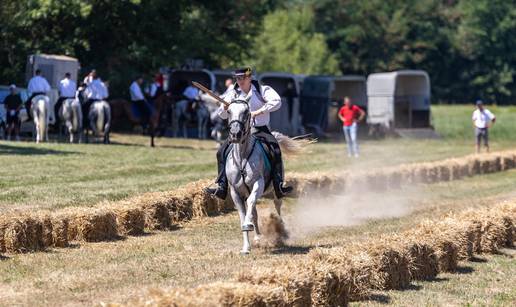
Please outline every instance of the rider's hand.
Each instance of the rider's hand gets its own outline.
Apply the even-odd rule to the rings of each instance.
[[[257,116],[262,114],[262,112],[258,110],[256,111],[251,112],[251,117],[254,118]]]

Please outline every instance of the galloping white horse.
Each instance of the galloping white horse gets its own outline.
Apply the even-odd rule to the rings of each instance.
[[[97,101],[92,104],[89,111],[89,119],[90,127],[93,133],[94,137],[99,138],[103,133],[103,144],[110,144],[109,132],[110,134],[111,116],[111,109],[109,104],[106,101],[102,100],[101,101]]]
[[[32,100],[31,110],[33,118],[35,128],[36,132],[36,143],[43,141],[48,141],[48,128],[50,115],[49,112],[50,106],[50,102],[49,98],[45,95],[36,95]]]
[[[78,136],[78,142],[81,143],[82,141],[82,129],[83,117],[81,105],[78,99],[65,99],[59,111],[59,115],[62,122],[63,122],[67,129],[69,136],[70,143],[74,143],[74,135],[77,134]]]
[[[230,195],[239,213],[243,235],[243,245],[241,253],[246,254],[250,253],[249,231],[255,231],[254,241],[259,243],[260,237],[260,232],[258,226],[258,216],[256,208],[257,200],[267,191],[272,190],[272,185],[271,170],[267,162],[263,145],[254,137],[251,131],[251,116],[248,101],[242,100],[234,100],[229,106],[228,110],[229,116],[228,120],[230,129],[229,135],[229,139],[233,144],[227,159],[225,168],[230,189]],[[295,140],[276,132],[273,132],[279,144],[281,149],[285,154],[296,153],[302,150],[303,141]],[[282,200],[275,197],[274,204],[278,215],[281,219],[281,210]]]

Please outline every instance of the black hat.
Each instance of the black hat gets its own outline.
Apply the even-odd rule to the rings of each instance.
[[[252,74],[252,68],[250,67],[245,67],[243,68],[239,68],[234,70],[233,74],[235,75],[233,76],[251,76]]]

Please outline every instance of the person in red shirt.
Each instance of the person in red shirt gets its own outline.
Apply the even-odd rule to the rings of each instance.
[[[357,139],[357,123],[363,120],[365,116],[365,112],[361,108],[357,106],[352,104],[350,98],[346,96],[344,99],[344,104],[339,111],[338,114],[339,119],[343,122],[343,130],[345,137],[347,145],[348,155],[349,157],[353,156],[357,157],[359,156]]]

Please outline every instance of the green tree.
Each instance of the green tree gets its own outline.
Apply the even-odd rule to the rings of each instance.
[[[334,56],[329,50],[326,44],[325,36],[321,33],[315,32],[313,12],[308,7],[296,8],[278,10],[265,16],[262,32],[256,36],[251,48],[251,59],[248,61],[254,64],[259,71],[283,71],[298,74],[338,74],[338,64]]]
[[[464,81],[468,83],[471,92],[492,101],[501,102],[516,102],[513,97],[516,93],[516,84],[514,78],[516,74],[516,6],[514,1],[492,0],[482,0],[468,1],[462,0],[458,8],[460,13],[459,26],[453,41],[456,47],[469,62],[463,68]]]

